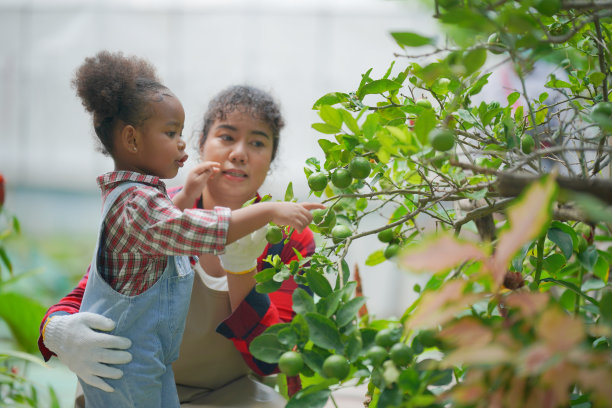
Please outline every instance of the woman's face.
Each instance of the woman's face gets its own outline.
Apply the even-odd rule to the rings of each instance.
[[[206,187],[206,191],[217,205],[224,205],[235,208],[254,197],[257,191],[265,180],[272,159],[273,143],[273,135],[271,129],[267,123],[253,117],[249,114],[235,110],[222,119],[216,120],[211,127],[205,142],[200,151],[201,161],[217,161],[220,165],[220,172],[209,180]]]

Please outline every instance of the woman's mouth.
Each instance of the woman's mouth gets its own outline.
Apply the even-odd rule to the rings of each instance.
[[[246,173],[243,171],[235,169],[232,169],[228,170],[223,170],[221,173],[225,176],[229,178],[244,179],[248,177]]]

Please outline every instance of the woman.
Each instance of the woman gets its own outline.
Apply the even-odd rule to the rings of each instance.
[[[173,365],[181,407],[231,406],[236,407],[283,407],[286,401],[270,388],[248,377],[250,370],[260,375],[275,373],[276,366],[255,359],[248,351],[249,343],[268,327],[276,323],[290,321],[293,316],[291,296],[297,285],[292,279],[284,282],[279,290],[268,295],[255,292],[254,272],[226,274],[224,268],[235,272],[255,261],[250,253],[260,253],[261,239],[243,240],[226,254],[223,265],[216,255],[202,256],[198,265],[179,358]],[[202,161],[219,161],[221,169],[218,175],[209,179],[198,197],[180,197],[185,202],[192,202],[191,206],[207,209],[221,206],[237,209],[257,195],[257,191],[264,181],[277,150],[280,131],[284,124],[277,105],[268,94],[252,87],[234,86],[220,93],[212,100],[206,113],[198,147]],[[39,347],[46,361],[54,354],[88,384],[110,391],[110,387],[103,379],[121,377],[120,365],[131,360],[129,340],[101,332],[113,330],[115,323],[101,316],[78,312],[88,275],[85,275],[76,288],[67,296],[48,310],[41,325],[41,331],[49,317],[53,314],[44,336],[39,337]],[[300,233],[293,232],[287,243],[268,245],[257,261],[257,269],[261,270],[268,255],[278,254],[285,264],[296,258],[294,248],[306,257],[315,252],[312,232],[307,229]],[[170,195],[178,194],[181,188],[171,190]],[[76,406],[83,406],[81,400],[77,397]]]

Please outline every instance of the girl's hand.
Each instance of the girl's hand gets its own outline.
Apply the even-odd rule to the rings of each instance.
[[[202,192],[206,184],[210,177],[216,174],[220,171],[220,165],[218,162],[208,161],[204,161],[195,166],[189,173],[183,188],[173,199],[174,204],[180,209],[190,208],[193,204],[193,203]]]
[[[275,205],[274,206],[272,222],[278,225],[286,225],[292,227],[299,232],[302,232],[312,221],[313,216],[312,215],[311,210],[318,209],[323,209],[327,207],[319,203],[303,203],[281,202],[276,203],[270,203]]]

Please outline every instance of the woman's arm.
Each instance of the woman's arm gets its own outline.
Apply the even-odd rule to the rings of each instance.
[[[283,283],[280,289],[268,295],[256,292],[253,285],[243,301],[233,310],[232,314],[217,327],[217,331],[232,341],[237,349],[242,355],[248,366],[260,375],[269,375],[277,372],[277,365],[266,363],[255,358],[249,353],[249,346],[253,339],[269,327],[275,324],[291,321],[295,314],[292,309],[292,295],[297,285],[291,277]],[[268,267],[264,260],[269,255],[277,254],[285,264],[298,259],[292,248],[294,248],[304,257],[312,256],[315,249],[314,237],[312,231],[307,228],[301,233],[294,231],[287,244],[268,245],[258,260],[258,271]],[[239,274],[235,279],[241,279]],[[228,274],[228,287],[230,278]]]

